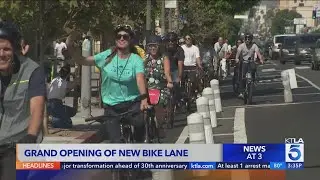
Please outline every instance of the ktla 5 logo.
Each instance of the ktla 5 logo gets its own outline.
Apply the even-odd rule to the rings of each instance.
[[[286,144],[286,162],[304,162],[304,144]]]

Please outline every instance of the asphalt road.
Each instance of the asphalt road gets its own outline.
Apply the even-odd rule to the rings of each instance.
[[[214,135],[214,140],[216,144],[221,143],[283,143],[286,137],[302,137],[305,142],[305,165],[307,166],[304,170],[296,171],[287,171],[286,176],[288,180],[302,180],[300,179],[315,180],[320,178],[320,157],[315,153],[320,152],[320,145],[317,141],[317,129],[320,125],[318,108],[320,104],[320,72],[312,71],[309,64],[304,64],[297,66],[290,63],[281,66],[277,61],[270,61],[265,64],[258,67],[258,80],[254,94],[253,105],[247,106],[243,106],[243,100],[237,98],[233,92],[230,77],[220,83],[221,96],[223,108],[223,112],[218,115],[218,127],[213,129]],[[183,143],[188,142],[186,127],[186,118],[188,114],[184,112],[177,113],[175,128],[166,131],[167,137],[161,142],[166,143]],[[289,68],[295,68],[299,88],[292,90],[294,102],[288,104],[284,103],[283,90],[282,82],[280,77],[281,71]],[[264,171],[251,171],[246,173],[251,177],[250,180],[262,180],[266,179],[279,180],[283,180],[284,174],[279,171],[268,172]],[[240,175],[236,175],[234,179],[231,171],[213,172],[215,179],[224,179],[241,180]],[[93,179],[100,177],[110,177],[109,173],[105,171],[92,171],[89,173],[95,177]],[[180,171],[175,173],[175,175],[181,177],[177,179],[185,179]],[[80,179],[90,175],[85,172],[78,178]]]
[[[315,180],[320,178],[320,157],[316,154],[320,152],[320,145],[318,142],[318,128],[320,125],[319,117],[320,97],[320,71],[312,71],[309,64],[305,63],[297,66],[290,63],[282,65],[275,61],[270,61],[266,64],[259,67],[258,73],[260,78],[265,80],[260,80],[257,84],[253,99],[254,103],[250,106],[243,106],[243,101],[237,98],[232,92],[232,86],[226,81],[221,83],[221,94],[224,112],[228,111],[230,116],[234,113],[232,126],[235,131],[229,131],[234,133],[233,143],[284,143],[284,139],[290,137],[300,137],[304,139],[305,143],[305,169],[297,171],[286,171],[286,179],[291,180],[297,180],[306,179]],[[294,103],[284,104],[283,87],[280,77],[281,70],[295,68],[298,85],[297,89],[292,90]],[[222,143],[230,142],[228,138],[221,138]],[[258,178],[250,178],[250,180],[260,179]],[[271,178],[277,180],[277,178]]]

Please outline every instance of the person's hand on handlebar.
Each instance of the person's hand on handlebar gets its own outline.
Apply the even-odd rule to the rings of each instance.
[[[168,82],[167,84],[167,88],[171,88],[169,89],[173,88],[173,82]]]
[[[146,98],[142,100],[141,101],[140,107],[141,111],[143,111],[149,109],[150,107],[148,103],[148,99]]]

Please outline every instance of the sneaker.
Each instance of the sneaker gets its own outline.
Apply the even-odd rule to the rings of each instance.
[[[242,94],[241,92],[238,96],[238,98],[244,98],[243,92]]]

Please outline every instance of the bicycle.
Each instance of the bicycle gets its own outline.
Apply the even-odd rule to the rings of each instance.
[[[186,99],[185,104],[187,111],[190,111],[191,107],[191,103],[192,103],[195,98],[196,100],[195,92],[192,90],[193,84],[192,82],[189,74],[192,72],[197,72],[197,70],[184,70],[184,73],[186,73],[185,78],[186,76],[184,83],[184,88],[186,95]]]
[[[108,118],[114,118],[116,117],[120,122],[120,135],[121,135],[120,139],[120,143],[131,144],[135,143],[134,134],[134,128],[128,120],[128,117],[131,117],[139,112],[135,110],[129,110],[129,111],[116,115],[118,116],[110,115],[104,115],[87,118],[86,117],[85,122],[95,121],[104,124],[107,120],[108,122]],[[118,170],[112,170],[112,180],[132,180],[137,179],[138,173],[134,173],[130,170],[121,172],[121,171],[117,169]],[[145,122],[147,133],[146,142],[150,142],[148,136],[150,136],[148,131],[149,127],[149,123]],[[144,112],[152,111],[151,110],[153,109],[149,109],[145,111]],[[149,119],[144,116],[144,120]],[[153,125],[153,123],[150,124]]]
[[[245,84],[244,92],[243,94],[244,96],[244,104],[248,104],[248,105],[252,104],[252,100],[254,88],[255,83],[256,71],[256,63],[249,58],[248,61],[250,62],[248,62],[245,67],[242,61],[241,63],[242,63],[241,67],[242,65],[241,71],[242,69],[242,75],[241,77],[243,78],[241,82]],[[246,73],[244,75],[244,68]]]

